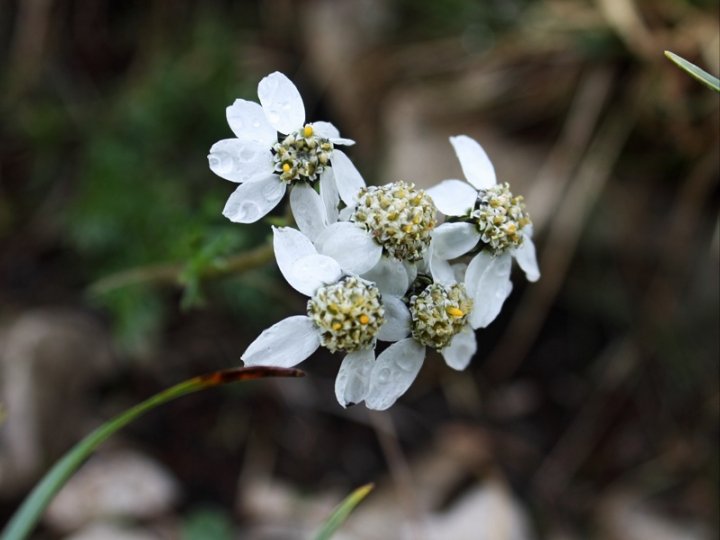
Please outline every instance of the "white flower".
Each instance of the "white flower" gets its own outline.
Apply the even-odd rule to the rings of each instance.
[[[503,302],[513,288],[510,282],[494,283],[490,274],[477,276],[480,265],[471,263],[466,269],[461,265],[456,265],[455,270],[465,282],[444,284],[434,282],[409,298],[409,310],[411,317],[410,336],[390,345],[377,359],[370,372],[365,401],[367,408],[381,410],[389,408],[409,387],[416,377],[424,361],[427,346],[439,351],[450,368],[464,371],[478,348],[474,330],[484,325],[489,318],[495,318],[497,302],[491,301],[494,297],[501,297]]]
[[[431,235],[436,223],[436,209],[424,191],[415,189],[414,185],[403,182],[395,182],[384,186],[364,188],[358,191],[354,204],[343,209],[342,213],[345,220],[339,222],[336,208],[319,194],[309,186],[297,186],[290,195],[290,202],[294,217],[301,231],[312,240],[320,253],[330,256],[338,262],[343,270],[376,282],[382,292],[402,296],[416,276],[415,262],[421,261],[431,240]]]
[[[489,287],[504,291],[510,281],[511,261],[514,257],[530,281],[537,281],[540,276],[532,235],[533,228],[521,197],[512,196],[508,184],[497,184],[494,168],[482,147],[470,137],[462,135],[450,138],[468,182],[453,179],[444,181],[427,191],[441,212],[459,220],[441,225],[434,231],[428,260],[428,264],[436,281],[447,283],[454,278],[448,260],[466,253],[480,242],[482,250],[470,263],[474,275]],[[498,313],[506,297],[501,294],[493,297],[494,304],[488,307],[490,312]]]
[[[302,99],[295,85],[283,74],[274,72],[261,80],[258,86],[260,104],[240,99],[227,108],[227,121],[237,138],[221,140],[212,146],[208,159],[211,170],[223,178],[241,184],[229,198],[222,213],[232,221],[242,223],[256,222],[273,209],[281,200],[289,186],[320,181],[323,198],[339,200],[351,205],[353,195],[365,184],[350,159],[335,146],[353,144],[352,140],[341,138],[337,129],[328,122],[305,123],[305,111]]]
[[[344,406],[361,401],[358,396],[369,381],[365,381],[366,367],[374,362],[376,340],[394,341],[407,335],[409,324],[409,313],[402,301],[389,295],[383,295],[374,283],[356,276],[345,274],[333,258],[318,253],[311,241],[300,232],[291,228],[273,228],[275,254],[280,271],[291,286],[310,298],[307,305],[307,315],[288,317],[265,330],[247,349],[241,356],[246,365],[265,365],[283,367],[291,367],[303,361],[322,345],[332,352],[343,351],[347,354],[341,366],[336,383],[337,400]]]

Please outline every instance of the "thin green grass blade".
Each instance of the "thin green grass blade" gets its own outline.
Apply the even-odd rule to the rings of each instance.
[[[720,93],[720,80],[697,66],[674,53],[670,51],[664,51],[665,56],[693,77],[710,88]]]
[[[374,488],[374,484],[370,483],[356,489],[342,502],[334,510],[330,516],[325,522],[315,538],[315,540],[326,540],[330,539],[355,508],[370,492]]]
[[[54,496],[78,468],[93,452],[103,442],[116,432],[145,413],[161,405],[178,398],[198,391],[230,383],[269,377],[296,377],[305,375],[301,370],[257,366],[224,370],[193,378],[178,384],[157,394],[122,413],[99,427],[88,435],[67,452],[51,469],[35,487],[13,516],[2,533],[1,540],[24,540],[31,531]]]

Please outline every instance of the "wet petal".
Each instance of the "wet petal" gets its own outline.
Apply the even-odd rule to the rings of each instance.
[[[477,343],[475,333],[469,325],[466,325],[460,332],[453,337],[449,345],[442,350],[441,353],[447,365],[456,370],[464,370],[467,366],[477,350]]]
[[[254,223],[266,215],[279,203],[286,191],[286,186],[276,175],[272,174],[262,179],[242,184],[231,194],[223,210],[223,215],[232,221],[238,223]]]
[[[393,258],[382,256],[376,265],[370,270],[361,276],[365,279],[374,282],[382,294],[387,294],[395,296],[400,296],[404,295],[408,288],[410,283],[407,271],[403,263]]]
[[[297,260],[291,268],[286,277],[289,284],[298,291],[308,296],[313,296],[319,287],[339,282],[343,274],[339,264],[332,258],[328,256],[319,254],[314,254],[303,257]]]
[[[315,190],[307,184],[302,183],[296,185],[291,188],[290,199],[291,210],[299,229],[312,241],[324,230],[327,224],[327,220],[325,212],[325,207],[321,198]]]
[[[474,224],[470,223],[443,223],[432,232],[432,243],[434,256],[447,260],[458,258],[468,253],[476,245],[480,238],[480,234]]]
[[[244,141],[257,143],[269,150],[270,147],[276,142],[277,134],[276,130],[268,121],[265,115],[263,108],[257,103],[241,99],[237,99],[233,104],[226,109],[226,115],[229,126],[238,138]]]
[[[346,407],[352,404],[358,404],[364,400],[369,388],[370,379],[370,375],[375,362],[375,354],[373,349],[367,349],[350,353],[346,355],[341,364],[335,383],[335,391],[336,397],[341,406]]]
[[[210,168],[216,175],[231,181],[241,183],[268,176],[273,170],[272,155],[268,146],[263,146],[256,142],[237,139],[225,139],[216,143],[211,147],[208,159]]]
[[[473,139],[465,135],[450,137],[450,141],[455,151],[467,180],[478,190],[490,188],[496,184],[496,176],[494,168],[484,149]]]
[[[286,281],[297,290],[308,296],[312,296],[319,286],[338,281],[342,275],[339,265],[330,258],[319,255],[312,243],[305,235],[295,229],[287,227],[279,228],[273,226],[273,247],[278,266]]]
[[[336,184],[340,197],[347,206],[354,206],[356,203],[356,197],[358,193],[366,184],[359,172],[346,154],[339,150],[335,149],[332,154],[331,159],[332,168],[334,173]]]
[[[319,252],[335,259],[346,272],[360,275],[372,269],[378,262],[382,254],[382,247],[374,241],[372,237],[363,229],[351,222],[338,222],[327,227],[316,239],[316,244]]]
[[[385,322],[378,332],[378,339],[385,341],[397,341],[406,338],[410,333],[410,326],[411,316],[409,310],[402,300],[396,296],[384,295],[382,300],[385,311]]]
[[[289,368],[303,361],[318,349],[320,342],[320,334],[317,328],[310,318],[306,316],[292,316],[277,323],[263,332],[247,349],[241,357],[246,366],[263,365]]]
[[[534,243],[530,235],[525,234],[522,243],[514,252],[514,256],[522,270],[524,271],[527,279],[531,282],[535,282],[539,280],[540,274],[536,255],[536,251]]]
[[[274,72],[262,79],[258,86],[258,95],[268,122],[279,132],[283,134],[288,134],[301,128],[305,121],[305,111],[303,101],[297,88],[285,75],[279,72]]]
[[[482,251],[473,258],[468,267],[465,278],[465,284],[466,290],[473,300],[473,308],[468,321],[474,329],[488,326],[498,315],[508,294],[508,284],[510,283],[511,257],[509,252],[495,257]]]
[[[432,199],[436,207],[439,211],[447,216],[459,216],[467,214],[473,207],[477,198],[477,190],[472,186],[466,182],[459,180],[452,179],[442,181],[441,183],[426,190],[426,192]]]
[[[399,397],[405,393],[415,379],[423,363],[425,355],[425,347],[412,338],[408,338],[393,344],[379,355],[371,372],[370,387],[365,401],[367,408],[377,410],[384,410],[392,406]]]

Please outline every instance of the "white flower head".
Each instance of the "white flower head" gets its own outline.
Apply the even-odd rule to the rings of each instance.
[[[274,228],[274,250],[280,271],[292,287],[309,297],[306,315],[288,317],[265,330],[243,353],[242,358],[246,365],[265,365],[283,367],[291,367],[305,360],[322,345],[332,352],[341,351],[347,353],[338,375],[336,391],[341,406],[362,401],[368,388],[367,367],[374,365],[376,340],[394,341],[407,335],[410,317],[407,309],[400,300],[389,295],[385,298],[374,283],[353,275],[346,275],[335,260],[317,252],[311,241],[298,230],[286,228]]]
[[[489,320],[493,320],[513,287],[509,281],[496,279],[498,258],[491,263],[481,268],[477,262],[468,266],[458,265],[453,269],[462,281],[444,284],[433,281],[430,276],[419,276],[408,293],[410,324],[404,338],[392,344],[379,355],[371,370],[365,401],[368,408],[381,410],[389,408],[411,385],[423,364],[427,347],[439,352],[449,367],[458,370],[466,368],[477,350],[477,344],[474,330],[487,325]],[[502,264],[509,264],[510,260],[506,258]]]
[[[337,128],[328,122],[305,123],[305,107],[296,86],[283,74],[274,72],[261,80],[258,86],[259,103],[239,99],[227,108],[227,121],[237,138],[222,140],[212,146],[208,159],[211,170],[223,178],[241,184],[229,198],[222,213],[232,221],[242,223],[256,222],[273,209],[283,197],[288,188],[300,184],[318,182],[323,175],[329,177],[326,183],[327,198],[341,199],[347,204],[352,204],[352,195],[366,184],[346,155],[335,146],[353,144],[352,140],[341,138]]]
[[[355,197],[355,203],[343,209],[341,213],[345,220],[322,226],[316,218],[298,220],[298,224],[305,233],[312,235],[319,252],[334,258],[346,272],[362,275],[392,275],[401,279],[391,288],[395,292],[399,283],[405,282],[405,289],[398,294],[402,295],[408,284],[408,273],[413,271],[410,267],[424,257],[431,240],[431,235],[436,223],[436,210],[431,199],[424,190],[416,189],[414,184],[400,181],[377,187],[372,186],[359,190]],[[310,198],[315,198],[316,202],[305,206],[314,206],[321,210],[318,195],[308,194]],[[322,215],[321,211],[314,215]]]
[[[461,134],[450,139],[468,183],[458,180],[446,180],[427,190],[438,209],[446,215],[456,219],[439,235],[433,250],[436,259],[430,263],[435,269],[443,267],[447,276],[447,266],[442,263],[438,250],[468,242],[476,244],[480,243],[483,250],[497,257],[514,256],[529,281],[537,281],[540,275],[532,239],[532,223],[526,210],[522,196],[513,196],[507,183],[498,184],[494,168],[483,148],[474,139]],[[466,227],[470,223],[475,227]]]

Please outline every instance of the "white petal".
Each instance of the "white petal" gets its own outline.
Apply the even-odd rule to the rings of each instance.
[[[364,400],[369,388],[370,379],[370,375],[375,362],[375,356],[374,349],[366,349],[347,354],[341,364],[335,383],[335,391],[336,397],[341,406],[346,407],[351,404],[358,404]]]
[[[258,86],[258,95],[268,121],[279,133],[288,134],[301,128],[305,121],[305,111],[303,101],[297,88],[285,75],[279,72],[274,72],[262,79]]]
[[[338,211],[339,197],[332,168],[329,167],[324,169],[320,176],[320,195],[325,206],[325,211],[327,218],[327,224],[335,223],[338,219]]]
[[[226,109],[226,115],[229,126],[238,138],[245,141],[258,143],[268,149],[277,141],[277,132],[275,128],[271,126],[266,117],[263,108],[257,103],[241,99],[237,99],[233,104]]]
[[[417,263],[415,263],[404,261],[403,264],[408,274],[408,283],[411,284],[414,282],[417,277],[418,271]]]
[[[349,222],[338,222],[326,228],[316,239],[316,244],[319,252],[335,259],[346,272],[360,275],[372,269],[378,262],[382,254],[382,247],[374,241],[370,234],[356,224]]]
[[[458,258],[468,253],[476,245],[480,238],[480,234],[474,224],[470,223],[443,223],[432,232],[432,243],[434,256],[447,260]]]
[[[282,274],[288,282],[292,277],[293,269],[297,261],[304,257],[312,255],[317,255],[317,251],[312,243],[306,236],[296,229],[288,227],[272,227],[273,233],[273,247],[276,260],[279,268]]]
[[[355,144],[355,141],[351,139],[345,138],[339,137],[341,138],[336,138],[330,139],[333,144],[334,145],[338,145],[351,146]]]
[[[263,332],[247,349],[241,357],[246,366],[262,365],[282,367],[292,367],[304,360],[317,350],[320,344],[320,333],[311,319],[306,316],[292,316],[277,323]]]
[[[436,207],[439,211],[447,216],[459,216],[467,214],[473,207],[477,198],[477,190],[472,186],[466,182],[459,180],[452,179],[442,181],[441,183],[426,190],[426,192],[432,199]]]
[[[527,280],[533,282],[539,281],[540,273],[537,261],[535,245],[530,236],[525,234],[521,245],[514,251],[514,255],[519,265],[526,275]]]
[[[232,221],[238,223],[254,223],[266,215],[279,203],[286,191],[286,186],[276,175],[272,174],[262,179],[242,184],[231,194],[223,210],[223,215]]]
[[[356,141],[349,139],[340,137],[339,131],[331,122],[319,121],[311,124],[314,131],[320,137],[328,139],[335,145],[354,145]]]
[[[450,141],[453,146],[467,180],[478,190],[490,188],[496,184],[496,176],[494,168],[484,149],[473,139],[465,135],[450,137]]]
[[[466,325],[460,332],[453,337],[449,345],[442,350],[441,353],[448,366],[456,370],[464,370],[467,366],[475,353],[477,349],[477,343],[475,333],[469,325]]]
[[[216,143],[211,147],[208,159],[210,168],[216,175],[231,181],[241,183],[268,176],[273,171],[272,154],[268,147],[252,141],[245,141],[238,139],[225,139]]]
[[[347,206],[340,210],[338,216],[340,221],[349,221],[356,208],[356,204],[354,203],[351,205]]]
[[[481,252],[473,258],[468,267],[465,278],[465,284],[466,290],[473,300],[473,308],[468,320],[474,329],[488,326],[498,315],[508,294],[508,283],[510,283],[511,257],[509,252],[495,257],[484,252]]]
[[[296,229],[289,227],[272,227],[273,235],[273,244],[275,256],[279,267],[283,274],[300,258],[318,253],[312,242],[306,236]]]
[[[313,296],[319,287],[339,282],[343,274],[339,264],[332,258],[325,255],[317,254],[300,258],[295,262],[287,276],[288,283],[294,288],[300,292],[308,296]]]
[[[304,183],[300,183],[291,188],[290,199],[290,205],[292,213],[300,231],[304,234],[312,241],[324,230],[327,224],[327,219],[323,202],[317,192],[310,186]]]
[[[292,228],[285,227],[281,228],[273,227],[273,247],[279,269],[286,280],[293,288],[308,296],[312,296],[318,287],[338,281],[342,275],[342,271],[337,263],[329,257],[319,255],[310,240],[300,232]]]
[[[455,274],[453,269],[449,263],[445,260],[435,256],[431,253],[429,260],[430,271],[434,281],[444,285],[451,285],[455,283]]]
[[[409,281],[408,274],[403,262],[397,260],[386,256],[382,256],[376,265],[370,270],[361,276],[365,279],[374,282],[383,295],[403,296],[409,287]]]
[[[385,311],[385,322],[380,329],[378,335],[378,339],[385,341],[397,341],[406,338],[410,333],[410,326],[411,316],[408,308],[400,298],[389,295],[384,295],[382,300]]]
[[[311,124],[311,125],[315,134],[320,137],[328,139],[336,139],[341,137],[339,131],[332,123],[323,121],[318,121]]]
[[[347,206],[354,206],[356,203],[356,197],[358,193],[366,184],[359,172],[346,154],[339,150],[334,149],[331,158],[331,163],[333,170],[337,187],[340,197]]]
[[[399,397],[405,393],[415,379],[422,365],[425,355],[425,347],[412,338],[408,338],[393,344],[382,353],[378,357],[371,373],[370,386],[366,399],[366,405],[369,409],[384,410],[392,406]]]
[[[464,263],[457,263],[452,265],[452,269],[455,277],[455,281],[458,283],[464,283],[468,264]]]

